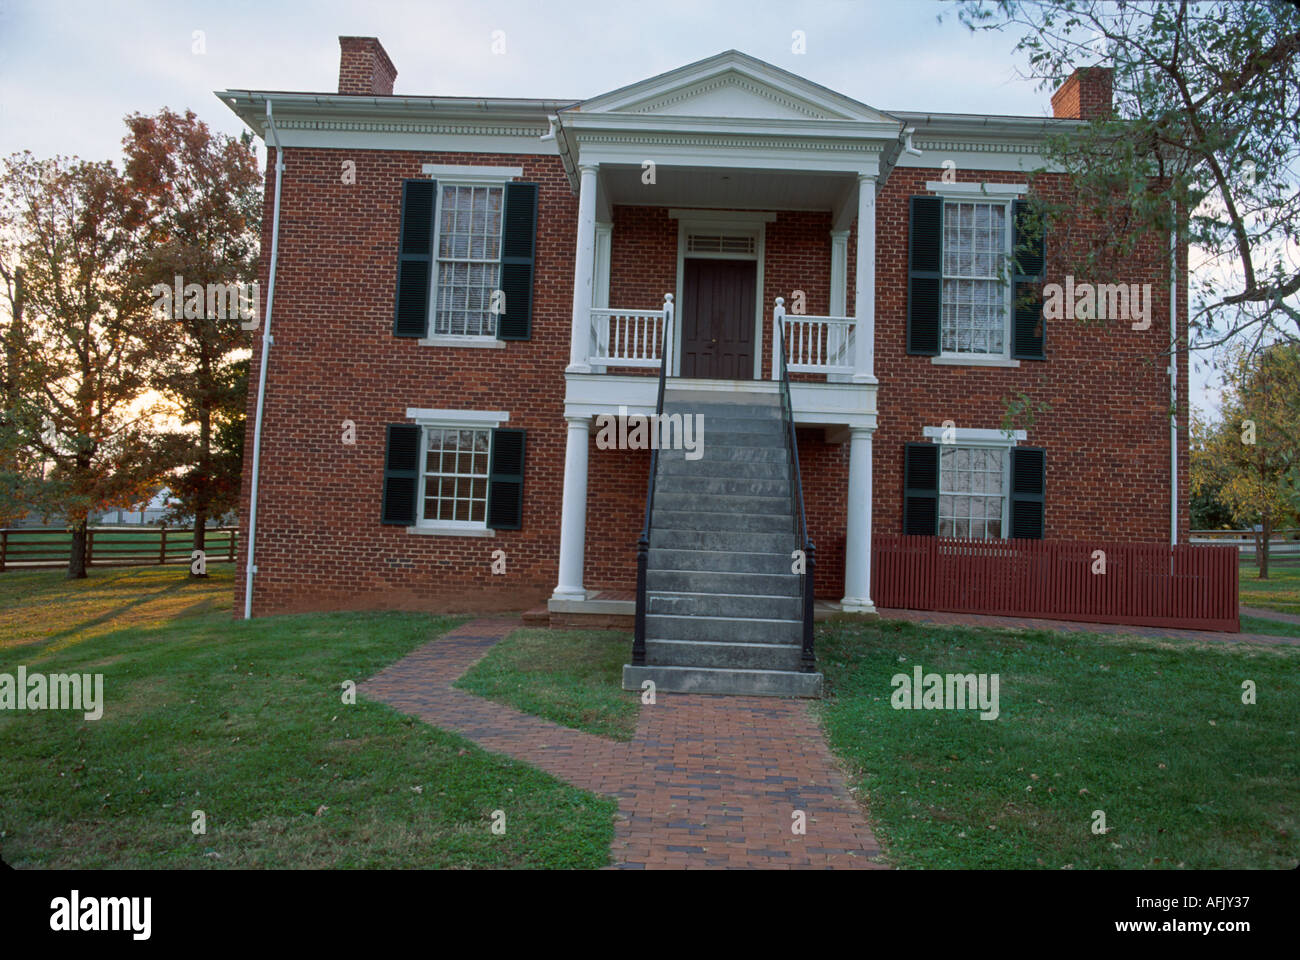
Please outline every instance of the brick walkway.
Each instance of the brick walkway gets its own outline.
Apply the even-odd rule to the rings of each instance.
[[[1001,629],[1026,629],[1073,632],[1226,643],[1255,643],[1271,645],[1300,645],[1300,639],[1261,634],[1190,630],[1170,628],[1066,621],[1044,619],[1007,617],[933,611],[923,611],[878,607],[877,612],[883,619],[896,619],[947,626],[971,626]],[[1248,616],[1248,608],[1242,608],[1241,613]],[[1274,619],[1282,616],[1274,613]]]
[[[657,704],[642,706],[635,739],[623,744],[573,730],[451,688],[451,684],[503,637],[519,626],[518,621],[481,618],[428,643],[361,685],[363,694],[474,741],[486,749],[518,758],[576,786],[615,797],[620,807],[611,857],[618,868],[880,868],[881,849],[834,761],[806,702],[773,698],[659,694]],[[792,834],[792,812],[806,812],[806,836]]]

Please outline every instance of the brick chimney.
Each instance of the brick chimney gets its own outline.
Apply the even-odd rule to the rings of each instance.
[[[1051,100],[1054,116],[1058,118],[1093,120],[1110,114],[1112,110],[1112,68],[1095,66],[1077,68],[1052,96]]]
[[[340,36],[339,40],[341,52],[338,93],[347,95],[378,96],[392,95],[397,71],[378,39],[373,37]]]

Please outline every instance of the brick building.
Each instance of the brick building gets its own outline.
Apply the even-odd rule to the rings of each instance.
[[[1051,238],[1028,236],[1021,215],[1031,191],[1068,196],[1064,175],[1040,171],[1044,138],[1110,108],[1110,75],[1100,67],[1076,72],[1053,98],[1054,118],[883,112],[734,50],[584,101],[394,95],[395,67],[376,39],[343,37],[338,94],[226,90],[218,94],[270,146],[263,251],[271,251],[279,201],[270,359],[265,370],[251,613],[354,607],[600,609],[600,593],[633,588],[650,461],[648,449],[604,449],[598,417],[655,413],[661,354],[677,408],[714,417],[723,460],[672,488],[662,509],[703,532],[730,529],[709,519],[756,511],[793,490],[754,465],[752,422],[780,406],[781,382],[772,333],[781,310],[808,534],[817,547],[816,595],[853,611],[871,611],[871,533],[1184,542],[1188,528],[1185,434],[1171,429],[1171,372],[1157,358],[1185,323],[1185,252],[1178,257],[1176,321],[1171,318],[1168,269],[1113,280],[1150,285],[1147,327],[1048,320],[1023,294],[1064,280]],[[1008,401],[1024,393],[1045,406],[1021,428],[1002,429]],[[782,552],[787,544],[723,539],[708,554]],[[252,456],[246,458],[244,528],[249,526]],[[257,343],[252,376],[260,376],[267,346]],[[761,518],[736,528],[756,537],[766,529]],[[1176,392],[1177,422],[1186,423],[1186,399]],[[1179,353],[1175,378],[1186,383],[1186,353]],[[250,396],[250,452],[257,404]]]

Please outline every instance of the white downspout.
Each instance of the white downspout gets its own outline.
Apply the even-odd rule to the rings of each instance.
[[[1169,365],[1171,410],[1170,419],[1170,466],[1171,472],[1170,541],[1175,547],[1178,543],[1179,500],[1178,487],[1178,463],[1177,444],[1178,438],[1177,409],[1178,396],[1177,387],[1178,360],[1177,355],[1178,314],[1177,309],[1177,275],[1178,269],[1177,206],[1174,202],[1170,242],[1171,265],[1170,280],[1170,358]]]
[[[253,578],[256,571],[254,550],[258,500],[260,456],[260,445],[268,367],[273,339],[271,335],[272,311],[278,259],[278,241],[282,176],[284,168],[283,152],[273,118],[272,103],[269,98],[266,103],[267,124],[276,148],[275,189],[271,250],[266,305],[264,320],[253,446],[244,610],[244,619],[251,619]]]

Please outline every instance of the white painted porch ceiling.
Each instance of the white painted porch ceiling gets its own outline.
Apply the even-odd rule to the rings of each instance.
[[[833,210],[849,190],[856,190],[856,180],[852,175],[794,171],[733,169],[716,167],[656,166],[654,185],[642,183],[643,170],[641,166],[601,164],[599,188],[611,205],[644,205],[674,207],[771,210]]]

